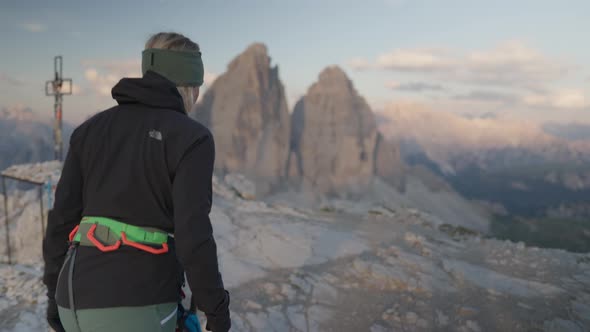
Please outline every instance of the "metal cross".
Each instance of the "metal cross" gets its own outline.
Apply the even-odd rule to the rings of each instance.
[[[63,113],[62,110],[62,95],[72,95],[72,79],[64,79],[62,75],[62,56],[56,56],[54,59],[54,63],[55,77],[53,81],[46,81],[45,90],[46,96],[55,96],[54,111],[54,143],[55,159],[62,161],[63,159],[63,149],[62,126]],[[64,88],[69,88],[70,89],[64,92]],[[70,84],[62,84],[67,81]]]

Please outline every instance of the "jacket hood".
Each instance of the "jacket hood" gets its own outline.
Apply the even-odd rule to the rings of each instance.
[[[111,92],[112,96],[120,105],[125,104],[143,104],[149,106],[160,108],[171,109],[185,113],[183,100],[174,83],[163,76],[153,71],[149,70],[140,78],[123,78],[113,87]]]

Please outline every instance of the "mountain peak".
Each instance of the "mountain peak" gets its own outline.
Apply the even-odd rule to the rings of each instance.
[[[31,108],[21,104],[16,104],[9,107],[3,107],[0,111],[0,118],[3,119],[13,120],[20,121],[35,121],[39,120],[39,116],[35,113],[33,111]]]
[[[241,53],[232,60],[228,66],[228,71],[232,71],[241,68],[245,70],[255,70],[259,69],[264,70],[270,66],[270,58],[268,54],[268,50],[266,45],[262,43],[254,43],[249,46]]]
[[[320,73],[319,77],[319,81],[322,82],[332,83],[337,82],[348,82],[350,81],[347,75],[346,74],[339,66],[335,65],[332,65],[327,67]]]
[[[247,48],[242,54],[249,54],[267,56],[268,54],[268,50],[267,46],[263,43],[261,43],[257,42],[250,45]]]
[[[340,93],[351,94],[357,94],[354,88],[352,82],[344,71],[340,67],[336,65],[332,65],[325,68],[319,75],[318,80],[315,85],[317,89],[318,88],[324,91],[339,91]]]
[[[266,184],[280,181],[285,170],[289,151],[290,119],[283,86],[278,75],[278,68],[270,66],[270,59],[266,45],[259,43],[253,43],[231,61],[225,73],[221,74],[207,90],[195,110],[194,117],[209,128],[215,136],[216,146],[216,168],[224,172],[239,172],[255,180],[259,186],[260,192],[264,192]]]
[[[292,130],[294,134],[292,145],[295,161],[293,165],[295,169],[294,176],[302,178],[304,186],[309,186],[315,193],[359,192],[368,186],[372,178],[374,161],[373,155],[376,141],[376,127],[373,113],[363,97],[357,93],[344,71],[337,66],[329,66],[320,73],[318,80],[308,89],[307,93],[297,104],[293,113],[293,125]]]

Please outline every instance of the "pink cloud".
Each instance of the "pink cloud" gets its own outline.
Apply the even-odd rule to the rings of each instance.
[[[381,54],[373,61],[361,58],[355,58],[349,61],[348,65],[357,70],[373,69],[421,74],[436,80],[466,84],[483,85],[508,86],[526,88],[538,87],[542,83],[555,81],[564,77],[571,71],[572,65],[550,57],[528,46],[521,41],[509,40],[498,44],[489,49],[471,51],[467,52],[442,48],[427,48],[397,49]]]
[[[42,32],[47,30],[47,26],[44,25],[40,23],[32,22],[27,22],[20,24],[21,28],[22,28],[27,31],[35,33]]]

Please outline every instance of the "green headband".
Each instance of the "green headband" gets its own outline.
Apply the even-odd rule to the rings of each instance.
[[[180,51],[160,49],[151,48],[145,49],[142,53],[142,70],[143,74],[150,70],[157,72],[173,82],[178,86],[199,86],[203,85],[204,71],[203,63],[201,57],[201,52],[197,51]]]

